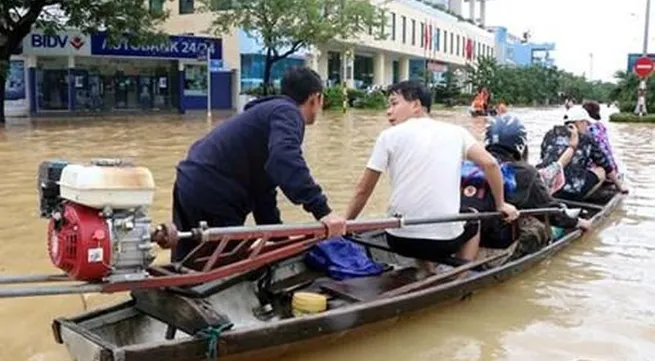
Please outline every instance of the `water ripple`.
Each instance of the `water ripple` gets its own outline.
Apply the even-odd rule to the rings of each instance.
[[[354,359],[423,360],[644,360],[655,355],[655,241],[655,189],[651,186],[655,175],[655,127],[650,125],[609,124],[616,155],[627,173],[626,180],[632,193],[601,229],[586,236],[561,253],[522,275],[484,291],[467,301],[406,316],[392,326],[344,339],[325,348],[286,355],[283,360],[331,360]],[[37,219],[36,170],[42,159],[61,158],[84,162],[93,157],[126,157],[152,169],[158,187],[151,216],[157,221],[170,219],[170,192],[176,163],[183,158],[191,142],[212,128],[204,120],[191,117],[165,116],[154,119],[100,118],[24,125],[9,125],[0,132],[0,158],[5,170],[0,180],[0,196],[3,201],[0,223],[3,239],[0,245],[0,272],[53,272],[45,248],[45,221]],[[313,175],[325,190],[333,208],[344,211],[367,160],[377,134],[388,126],[382,114],[367,112],[324,114],[317,124],[307,128],[303,151]],[[83,304],[78,296],[58,296],[40,299],[0,300],[0,317],[7,332],[0,334],[0,360],[68,361],[66,350],[53,342],[47,325],[56,317],[80,312]],[[531,160],[536,161],[542,135],[562,118],[562,109],[515,109],[528,125]],[[384,215],[388,194],[388,182],[383,178],[364,212],[364,216]],[[471,121],[462,111],[435,112],[435,118],[459,123],[476,133],[483,129],[484,123]],[[312,220],[301,208],[290,204],[280,193],[280,202],[284,220],[290,222]],[[89,296],[90,307],[95,307],[126,296]]]

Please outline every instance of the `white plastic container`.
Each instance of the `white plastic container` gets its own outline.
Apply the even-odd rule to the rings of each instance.
[[[149,207],[153,202],[155,190],[155,184],[152,174],[147,168],[132,166],[109,166],[70,164],[63,168],[59,183],[61,197],[68,200],[90,207],[101,209],[107,207],[114,209],[126,209],[140,207]]]

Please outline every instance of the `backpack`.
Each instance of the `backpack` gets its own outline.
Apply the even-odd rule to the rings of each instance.
[[[461,177],[460,198],[461,209],[466,210],[472,208],[480,212],[492,212],[496,210],[495,202],[489,185],[484,176],[483,170],[470,161],[466,161],[462,166]],[[481,238],[480,245],[489,248],[505,248],[513,243],[515,236],[514,224],[508,224],[500,218],[487,219],[481,223]],[[504,188],[504,192],[506,196],[515,192],[517,185],[513,166],[509,163],[501,163],[501,171],[503,178]]]

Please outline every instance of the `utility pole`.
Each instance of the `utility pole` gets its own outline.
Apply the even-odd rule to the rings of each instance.
[[[593,53],[589,53],[590,62],[589,65],[589,80],[592,81],[593,81]]]
[[[643,77],[640,82],[638,92],[637,104],[634,112],[640,116],[647,114],[646,102],[645,98],[646,90],[646,83],[647,77]],[[643,43],[643,57],[648,57],[648,45],[649,29],[650,7],[650,0],[646,0],[645,25]]]

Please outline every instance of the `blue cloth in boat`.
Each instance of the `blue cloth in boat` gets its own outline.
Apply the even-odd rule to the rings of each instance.
[[[487,183],[484,172],[481,168],[471,161],[464,161],[461,170],[461,174],[462,184],[477,186]],[[500,165],[504,186],[504,192],[508,195],[514,194],[517,186],[514,168],[510,163],[504,162],[500,164]]]
[[[364,247],[342,237],[334,237],[321,242],[313,247],[306,253],[305,260],[310,267],[327,272],[330,277],[339,280],[343,280],[351,278],[380,275],[384,270],[384,267],[370,259],[366,253]]]
[[[558,239],[564,236],[565,234],[565,229],[564,229],[560,227],[551,226],[552,238],[554,239]]]

